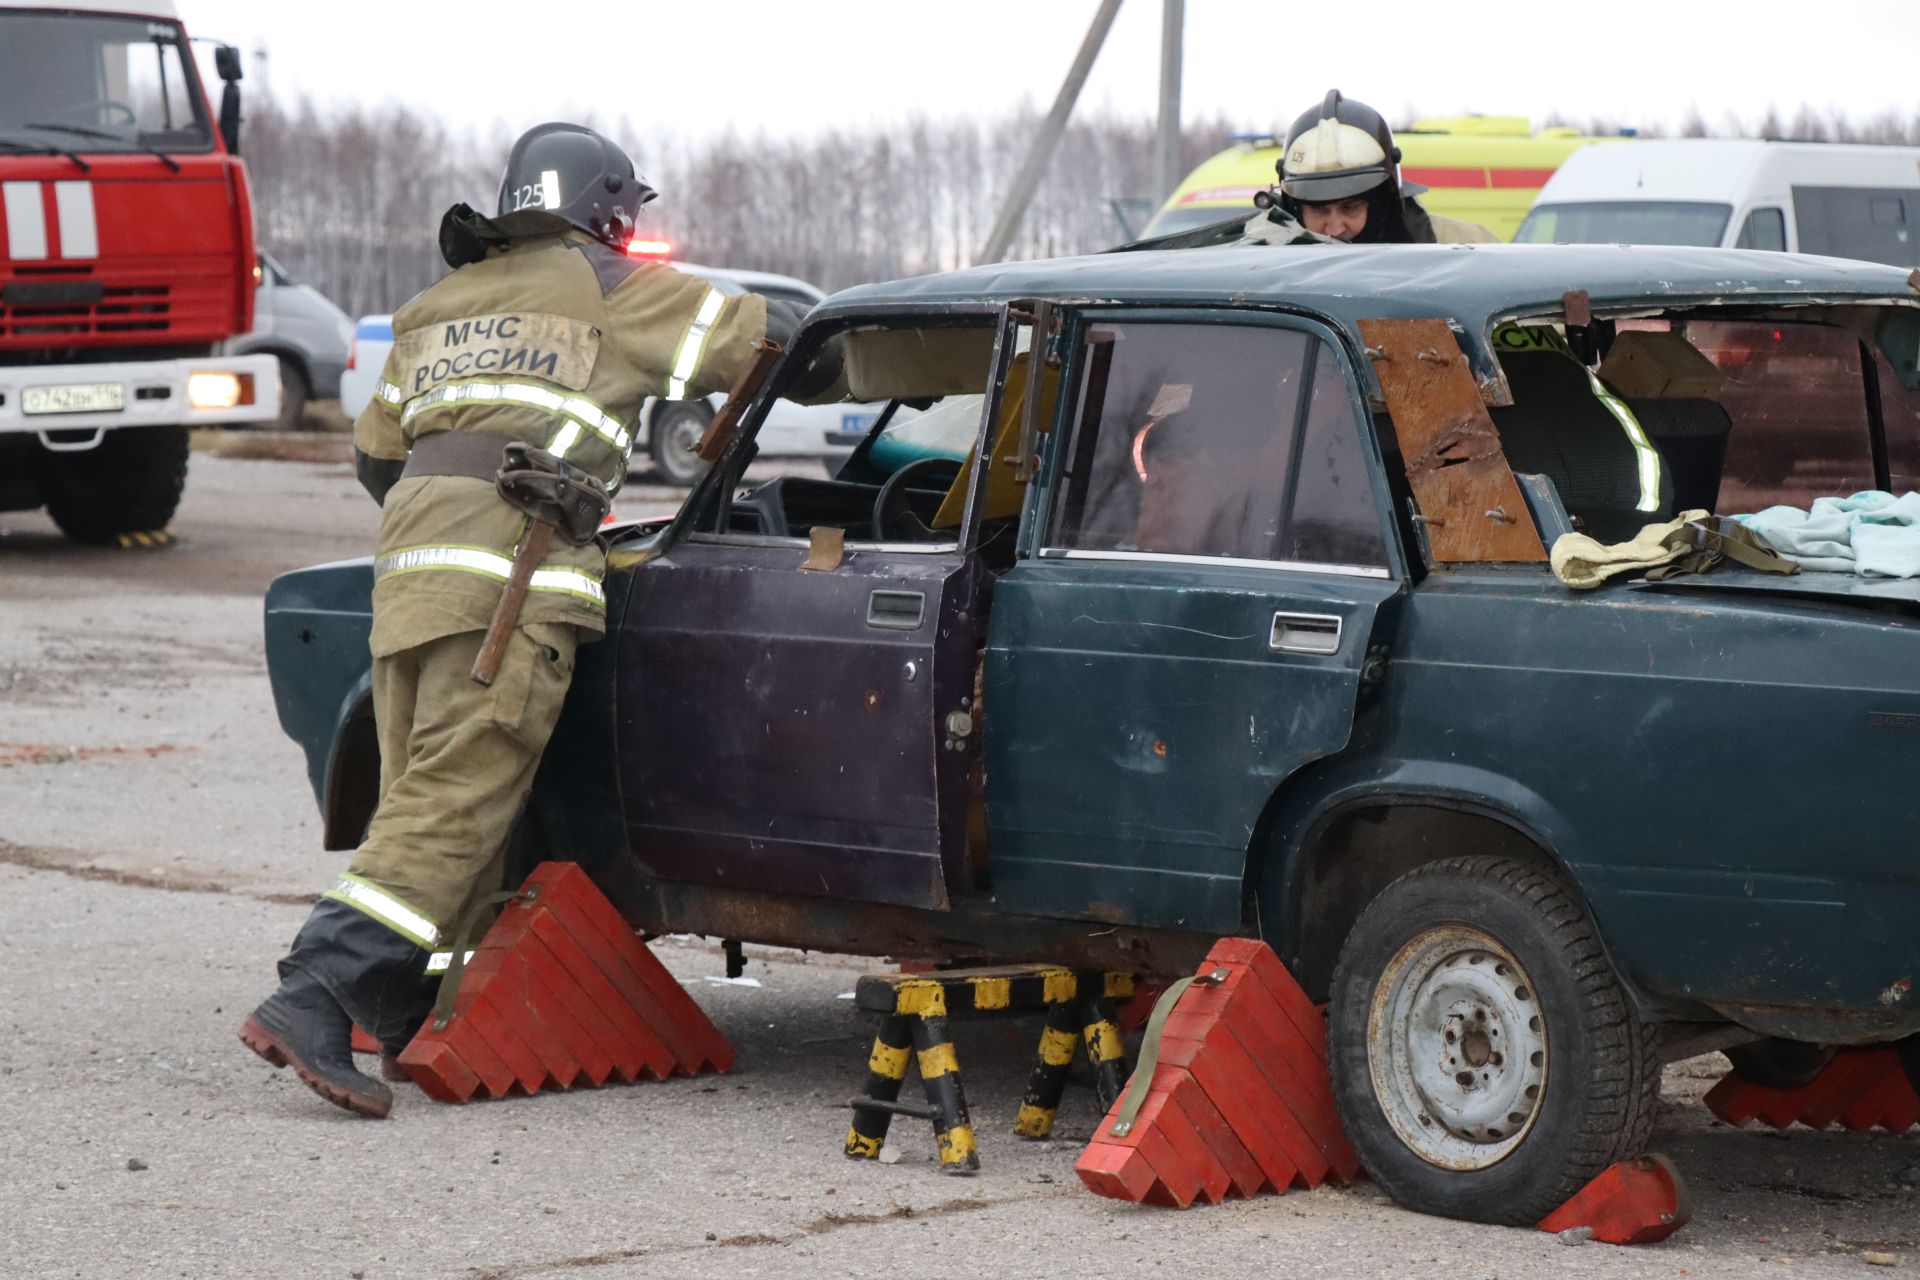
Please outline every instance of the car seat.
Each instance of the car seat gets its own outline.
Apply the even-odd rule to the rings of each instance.
[[[1541,473],[1553,482],[1569,514],[1577,520],[1582,531],[1604,543],[1629,540],[1644,526],[1673,518],[1675,481],[1662,460],[1658,505],[1651,511],[1640,510],[1640,454],[1618,420],[1595,396],[1585,367],[1567,355],[1549,351],[1503,352],[1499,358],[1513,394],[1513,405],[1490,409],[1509,465],[1515,473]]]
[[[1673,507],[1677,512],[1696,508],[1715,511],[1732,423],[1727,409],[1717,401],[1701,398],[1625,400],[1660,453],[1672,475]]]

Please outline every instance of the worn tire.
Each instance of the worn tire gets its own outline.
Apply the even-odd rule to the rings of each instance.
[[[1614,1162],[1643,1153],[1658,1100],[1659,1068],[1654,1030],[1635,1018],[1584,911],[1560,875],[1540,864],[1495,856],[1467,856],[1419,867],[1391,883],[1367,906],[1344,943],[1332,984],[1328,1050],[1333,1087],[1345,1131],[1372,1178],[1400,1204],[1421,1212],[1506,1225],[1533,1226]],[[1498,1051],[1502,1044],[1522,1046],[1510,1066]]]
[[[289,356],[277,356],[279,375],[280,407],[278,416],[271,425],[279,431],[297,430],[302,424],[311,393],[310,381],[303,367]]]
[[[1769,1038],[1724,1050],[1736,1074],[1749,1083],[1784,1091],[1801,1088],[1812,1082],[1834,1058],[1835,1050],[1830,1047],[1775,1038]]]
[[[654,472],[664,482],[681,487],[690,487],[698,478],[706,464],[693,452],[714,415],[712,410],[703,400],[664,402],[654,415],[649,428],[649,451],[654,463]]]
[[[107,431],[98,447],[78,453],[49,453],[41,460],[41,483],[49,516],[71,541],[90,545],[110,545],[124,535],[162,531],[173,516],[184,490],[189,456],[189,430],[183,426],[121,428]]]

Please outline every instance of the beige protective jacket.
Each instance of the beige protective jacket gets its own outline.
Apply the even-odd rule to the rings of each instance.
[[[1414,197],[1405,199],[1404,216],[1417,241],[1427,241],[1428,237],[1422,235],[1420,229],[1422,221],[1431,229],[1430,243],[1497,243],[1498,239],[1492,232],[1479,224],[1450,218],[1427,211]]]
[[[452,273],[407,302],[394,317],[395,342],[372,400],[354,425],[362,469],[391,472],[421,438],[436,432],[469,432],[531,442],[594,474],[612,491],[623,481],[638,411],[647,397],[683,398],[728,390],[767,331],[767,303],[754,293],[726,297],[706,281],[660,264],[641,262],[576,232],[523,240]],[[386,494],[375,565],[373,653],[380,656],[489,624],[527,520],[486,481],[469,475],[433,474],[402,477]],[[604,551],[596,542],[575,548],[561,543],[536,571],[520,622],[570,623],[593,635],[604,632]]]

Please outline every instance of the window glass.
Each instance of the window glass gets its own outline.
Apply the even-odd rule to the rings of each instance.
[[[1250,189],[1244,206],[1222,207],[1217,205],[1179,207],[1166,209],[1155,216],[1140,234],[1140,238],[1155,238],[1199,229],[1237,218],[1243,221],[1252,216],[1255,210]]]
[[[1368,466],[1359,433],[1353,398],[1333,349],[1318,342],[1290,514],[1281,553],[1283,559],[1331,564],[1384,567],[1388,562]]]
[[[1784,251],[1786,247],[1783,212],[1775,208],[1757,208],[1749,213],[1735,247],[1771,251]]]
[[[1731,419],[1717,505],[1720,514],[1749,513],[1777,503],[1805,508],[1815,497],[1848,494],[1875,486],[1871,439],[1857,338],[1836,326],[1802,323],[1693,320],[1685,325],[1686,338],[1720,368],[1725,378],[1717,398]]]
[[[1920,390],[1905,387],[1884,353],[1875,348],[1874,353],[1884,421],[1891,489],[1897,495],[1912,490],[1920,490]]]
[[[867,439],[883,414],[892,411],[887,427],[828,480],[815,474],[786,474],[734,490],[755,450],[735,449],[728,475],[686,518],[702,532],[758,537],[807,538],[816,527],[841,530],[848,541],[900,541],[950,546],[959,532],[970,472],[966,464],[978,434],[999,329],[990,318],[904,317],[884,323],[861,323],[837,331],[845,383],[840,399],[823,403],[808,395],[771,405],[755,429],[755,446],[773,452],[822,439],[852,447]],[[883,482],[911,466],[914,472],[880,501]],[[782,368],[782,378],[807,377],[809,366],[790,362]],[[770,391],[783,398],[791,385],[777,380]]]
[[[163,38],[107,49],[109,84],[123,78],[126,86],[125,100],[144,133],[171,133],[195,124],[194,101],[183,69],[180,45]],[[111,107],[102,111],[103,120],[115,113]]]
[[[0,13],[0,137],[20,145],[58,145],[84,152],[133,150],[145,146],[204,149],[212,140],[191,77],[196,74],[175,24],[136,18],[27,9]]]
[[[1620,243],[1711,246],[1720,244],[1733,210],[1727,204],[1702,202],[1602,201],[1537,205],[1529,212],[1514,240],[1521,243]]]
[[[1379,534],[1356,443],[1333,437],[1353,430],[1351,402],[1336,359],[1307,334],[1282,329],[1195,324],[1123,323],[1100,326],[1087,334],[1074,421],[1063,464],[1049,544],[1063,548],[1260,559],[1352,560],[1334,549],[1357,542],[1353,519],[1335,509],[1349,494],[1366,505],[1375,547]],[[1310,451],[1317,459],[1295,502],[1300,530],[1284,534],[1292,461]],[[1336,474],[1341,490],[1328,492],[1329,477]],[[1290,548],[1314,548],[1311,554],[1292,555]]]
[[[1792,192],[1801,251],[1908,266],[1920,265],[1920,218],[1913,192],[1887,189],[1809,187],[1795,186]]]

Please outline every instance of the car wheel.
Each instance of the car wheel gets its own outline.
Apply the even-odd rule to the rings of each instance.
[[[688,488],[697,480],[705,465],[695,451],[713,417],[713,412],[705,402],[695,400],[668,402],[655,414],[651,424],[649,446],[656,474],[667,483]]]
[[[289,431],[298,429],[303,420],[310,395],[310,385],[303,369],[296,361],[284,355],[278,357],[280,393],[280,407],[278,416],[272,425],[278,430]]]
[[[1724,1050],[1736,1074],[1749,1083],[1784,1091],[1801,1088],[1811,1083],[1835,1057],[1835,1050],[1829,1047],[1775,1038],[1769,1038]]]
[[[46,454],[42,460],[41,485],[49,515],[71,541],[91,545],[109,545],[124,535],[162,531],[171,519],[183,494],[189,459],[189,434],[184,426],[115,428],[106,432],[98,447],[81,452]]]
[[[1558,874],[1528,861],[1472,855],[1421,867],[1395,880],[1364,910],[1345,942],[1334,974],[1329,1025],[1329,1061],[1336,1100],[1347,1135],[1371,1176],[1402,1206],[1451,1217],[1518,1226],[1534,1225],[1614,1162],[1643,1153],[1657,1101],[1659,1073],[1654,1032],[1634,1017],[1583,910]]]

